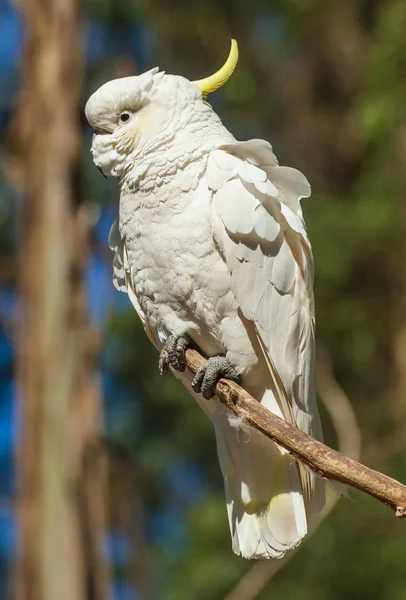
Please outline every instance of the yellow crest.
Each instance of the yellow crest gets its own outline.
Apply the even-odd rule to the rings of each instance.
[[[239,54],[237,41],[232,38],[230,52],[226,62],[215,74],[204,79],[193,82],[201,89],[204,99],[209,94],[213,92],[226,83],[234,71],[238,61]]]

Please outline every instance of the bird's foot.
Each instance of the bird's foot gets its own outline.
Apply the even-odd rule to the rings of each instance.
[[[192,342],[188,336],[183,336],[175,337],[174,335],[170,335],[167,339],[159,355],[159,370],[161,375],[166,375],[170,367],[178,371],[183,372],[185,369],[185,352]]]
[[[220,378],[225,378],[240,383],[240,376],[225,356],[215,356],[209,358],[197,371],[191,385],[193,390],[198,393],[202,393],[205,399],[209,400],[213,397],[215,386]]]

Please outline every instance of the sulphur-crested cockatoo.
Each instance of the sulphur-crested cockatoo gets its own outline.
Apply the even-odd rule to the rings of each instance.
[[[178,370],[179,376],[214,424],[219,460],[224,480],[233,551],[247,558],[281,557],[297,545],[307,532],[309,516],[323,508],[325,487],[319,478],[289,457],[286,451],[253,429],[248,430],[211,393],[219,376],[239,380],[242,386],[268,409],[318,439],[321,435],[314,385],[315,323],[313,293],[313,259],[299,200],[310,195],[310,185],[302,173],[290,167],[279,166],[270,144],[264,140],[236,141],[207,102],[205,97],[226,82],[236,66],[238,55],[237,43],[233,40],[229,59],[216,75],[194,82],[153,69],[143,74],[110,81],[95,92],[86,104],[86,117],[95,131],[92,146],[93,161],[103,174],[117,178],[121,192],[118,218],[112,227],[109,241],[114,253],[114,284],[127,293],[152,343],[161,351],[160,367],[163,372],[170,366]],[[184,368],[184,350],[189,343],[198,347],[209,359],[194,377]]]

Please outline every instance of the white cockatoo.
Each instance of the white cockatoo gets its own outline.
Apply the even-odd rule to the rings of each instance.
[[[298,545],[307,532],[310,514],[319,512],[324,504],[324,484],[316,475],[292,459],[285,450],[231,415],[211,391],[220,376],[235,379],[266,408],[320,440],[321,430],[316,401],[314,376],[315,326],[313,291],[313,259],[300,205],[301,198],[310,196],[310,185],[302,173],[290,167],[279,166],[270,144],[260,139],[238,142],[206,101],[207,95],[225,83],[234,70],[238,57],[237,44],[233,39],[229,59],[215,75],[195,82],[154,69],[140,75],[113,80],[100,87],[86,103],[86,117],[95,131],[92,146],[93,161],[103,174],[118,179],[121,193],[118,218],[112,226],[109,242],[114,252],[114,284],[127,293],[152,343],[161,352],[160,368],[163,373],[170,364],[214,424],[220,466],[224,480],[233,551],[247,558],[279,558]],[[191,343],[209,359],[194,377],[184,366],[184,350]]]

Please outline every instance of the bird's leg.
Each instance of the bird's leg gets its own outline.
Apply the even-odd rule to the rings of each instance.
[[[226,357],[222,356],[212,356],[197,371],[191,385],[193,390],[198,393],[203,393],[204,398],[208,400],[213,397],[214,393],[213,391],[216,384],[220,378],[225,378],[240,383],[240,376]]]
[[[183,372],[185,369],[185,351],[191,344],[191,340],[187,335],[176,337],[174,335],[170,335],[167,339],[159,355],[159,370],[161,375],[168,374],[169,365],[176,370]]]

